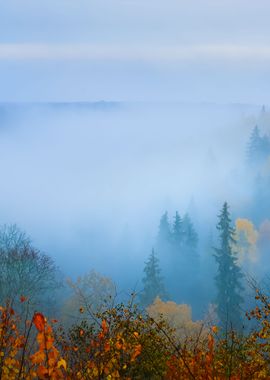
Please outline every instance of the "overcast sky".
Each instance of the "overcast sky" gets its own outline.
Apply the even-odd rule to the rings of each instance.
[[[160,100],[206,101],[223,103],[230,102],[265,104],[270,103],[269,87],[270,73],[270,26],[269,19],[270,3],[266,0],[249,1],[233,0],[100,0],[8,0],[0,4],[0,101],[50,101],[143,100],[147,101]]]

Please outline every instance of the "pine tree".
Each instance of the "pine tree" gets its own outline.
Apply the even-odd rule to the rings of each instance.
[[[161,250],[166,249],[171,242],[171,230],[168,218],[168,212],[166,211],[162,216],[160,220],[158,235],[157,240],[158,248]]]
[[[231,222],[228,204],[225,202],[222,209],[217,226],[217,230],[219,231],[219,236],[220,244],[219,248],[215,248],[215,254],[214,256],[218,265],[218,272],[215,278],[217,289],[217,296],[216,300],[217,308],[217,312],[221,326],[227,330],[231,328],[239,329],[241,325],[241,318],[240,305],[243,300],[240,293],[243,289],[241,282],[243,276],[237,262],[236,253],[232,250],[235,243],[234,237],[235,231],[231,226]]]
[[[182,302],[193,303],[195,298],[200,294],[199,280],[200,268],[199,257],[197,249],[198,241],[198,236],[188,214],[185,214],[182,221],[182,238],[181,255],[181,259],[178,263],[178,281],[180,286],[178,288],[178,292]]]
[[[174,219],[174,221],[172,229],[172,241],[176,248],[178,248],[181,246],[183,238],[182,220],[178,212],[179,211],[176,211]]]
[[[166,301],[167,297],[161,274],[161,271],[159,265],[159,261],[153,248],[148,260],[145,265],[144,272],[145,274],[142,280],[144,287],[141,295],[140,296],[140,302],[143,307],[146,307],[153,303],[156,297],[158,296],[162,299]]]
[[[257,125],[253,128],[253,129],[251,134],[248,146],[247,156],[249,164],[254,165],[258,163],[258,157],[260,149],[261,143],[261,138],[259,129]]]
[[[184,218],[183,219],[183,227],[184,243],[187,249],[188,249],[194,253],[195,252],[196,252],[198,244],[198,235],[188,214],[185,214]]]
[[[260,133],[258,126],[255,126],[251,134],[248,146],[248,150],[247,154],[248,158],[248,163],[253,166],[256,165],[260,164],[269,156],[270,152],[270,143],[269,138],[267,135],[261,136]]]

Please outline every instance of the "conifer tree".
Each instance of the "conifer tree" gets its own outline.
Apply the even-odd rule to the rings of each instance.
[[[181,218],[178,212],[179,211],[176,211],[174,219],[174,221],[172,229],[172,240],[174,244],[178,249],[182,243],[183,237],[182,219]]]
[[[260,133],[258,126],[255,126],[251,134],[248,146],[248,160],[249,164],[253,166],[256,165],[260,164],[269,156],[270,152],[270,144],[269,137],[266,135],[261,136]]]
[[[188,214],[185,214],[184,218],[183,219],[183,227],[184,243],[186,247],[187,248],[194,253],[195,251],[196,253],[198,242],[198,235]]]
[[[256,125],[253,129],[251,134],[248,146],[248,159],[249,163],[253,163],[256,159],[258,152],[260,148],[260,144],[261,140],[260,133],[258,126]]]
[[[158,235],[157,240],[159,250],[162,250],[168,248],[168,246],[171,242],[171,231],[170,224],[168,218],[168,212],[166,211],[162,216],[160,220]]]
[[[218,265],[218,272],[215,278],[217,290],[216,305],[217,303],[217,313],[222,327],[226,330],[233,328],[239,329],[241,325],[241,315],[240,306],[243,300],[240,293],[243,288],[241,282],[243,276],[239,267],[237,264],[237,260],[236,255],[233,249],[235,242],[234,238],[235,232],[231,226],[231,222],[228,204],[225,202],[222,209],[217,226],[217,230],[219,231],[219,238],[220,244],[218,248],[215,248],[215,254],[214,256]]]
[[[145,265],[144,272],[144,276],[142,280],[144,288],[140,296],[140,302],[143,307],[146,307],[153,303],[156,297],[158,296],[162,299],[166,301],[167,297],[161,274],[161,271],[159,265],[159,261],[153,248],[152,251]]]

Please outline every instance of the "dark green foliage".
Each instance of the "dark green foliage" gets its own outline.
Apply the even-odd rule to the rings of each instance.
[[[152,249],[152,252],[145,266],[144,271],[145,274],[142,281],[144,286],[142,294],[141,293],[140,298],[141,306],[146,307],[151,304],[152,304],[156,297],[158,296],[163,299],[167,299],[165,288],[163,283],[163,279],[161,275],[161,271],[159,265],[159,261],[155,253],[154,249]]]
[[[231,225],[231,221],[227,203],[225,202],[222,209],[217,226],[217,230],[219,231],[219,237],[220,245],[217,249],[216,247],[214,256],[218,265],[218,272],[215,278],[217,289],[217,296],[216,300],[217,308],[217,313],[222,327],[227,330],[232,328],[239,329],[241,325],[241,315],[240,306],[243,300],[240,294],[243,289],[241,282],[243,276],[237,262],[236,253],[232,250],[235,243],[234,236],[235,232]]]

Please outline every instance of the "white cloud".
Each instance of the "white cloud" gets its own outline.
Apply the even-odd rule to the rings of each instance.
[[[30,44],[26,43],[12,44],[5,44],[0,44],[0,60],[110,60],[129,61],[164,62],[193,61],[202,60],[209,61],[214,60],[256,62],[264,62],[270,60],[270,46],[242,45],[225,44],[221,45],[208,44],[190,45],[160,46],[147,46],[113,45],[99,44],[101,45],[89,44]]]

